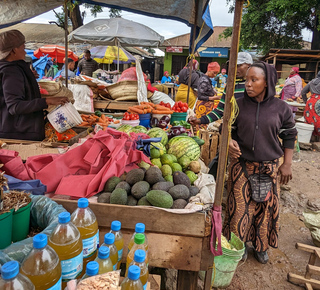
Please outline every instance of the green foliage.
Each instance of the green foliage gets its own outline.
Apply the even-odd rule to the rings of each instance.
[[[314,35],[312,43],[312,49],[320,49],[320,44],[317,40],[320,34],[320,26],[319,22],[320,16],[320,4],[319,0],[252,0],[249,5],[244,7],[241,28],[241,33],[240,48],[249,49],[255,47],[261,50],[265,53],[271,48],[284,48],[299,49],[303,47],[302,33],[302,29],[306,28],[312,31]],[[221,36],[226,38],[232,35],[232,28],[228,28]],[[229,9],[230,13],[234,11],[234,1]]]
[[[109,17],[112,18],[121,17],[121,10],[113,8],[110,8],[109,11]]]

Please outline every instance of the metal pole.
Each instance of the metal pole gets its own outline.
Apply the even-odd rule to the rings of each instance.
[[[242,9],[244,0],[237,0],[235,4],[234,21],[233,27],[231,49],[230,54],[229,71],[226,90],[226,95],[223,122],[222,132],[220,138],[221,141],[219,145],[219,157],[215,197],[214,206],[220,206],[222,202],[223,193],[224,185],[224,180],[226,168],[228,151],[228,147],[229,135],[228,126],[231,115],[231,99],[234,93],[235,80],[236,76],[237,62],[237,57],[239,46],[240,31],[241,27]]]
[[[192,72],[192,64],[194,51],[194,46],[196,31],[197,21],[198,11],[198,7],[199,1],[197,0],[195,0],[195,14],[194,21],[192,42],[191,46],[192,52],[192,56],[190,62],[191,60],[191,65],[189,69],[188,89],[187,92],[187,105],[189,101],[190,88],[191,86]]]
[[[120,72],[119,67],[119,41],[117,38],[117,46],[118,50],[117,55],[117,71]]]
[[[68,89],[68,16],[67,5],[67,1],[65,1],[64,6],[65,18],[64,22],[65,38],[65,84]]]

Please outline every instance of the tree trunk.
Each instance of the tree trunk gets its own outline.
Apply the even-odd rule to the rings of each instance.
[[[312,39],[311,48],[313,50],[320,50],[320,31],[318,30],[319,22],[319,15],[316,15],[316,22],[313,29],[313,35]]]
[[[72,23],[72,26],[73,30],[74,30],[83,25],[83,18],[82,18],[80,10],[79,5],[76,5],[72,11],[68,10],[69,17]]]

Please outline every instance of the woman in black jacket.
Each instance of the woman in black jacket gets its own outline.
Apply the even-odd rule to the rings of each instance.
[[[295,139],[297,134],[294,121],[290,107],[284,102],[274,97],[277,74],[274,67],[263,62],[256,62],[248,69],[246,77],[244,97],[237,99],[237,103],[239,107],[239,114],[236,119],[232,133],[232,139],[229,144],[229,153],[231,160],[229,169],[228,192],[228,199],[223,234],[230,239],[230,233],[234,232],[244,243],[252,242],[256,259],[262,263],[267,263],[268,259],[267,250],[269,246],[278,248],[278,237],[279,199],[280,183],[287,184],[292,178],[291,164]],[[263,176],[269,183],[265,192],[267,196],[262,196],[263,190]],[[253,174],[258,182],[257,188],[250,180]],[[279,160],[280,156],[285,156],[282,164],[279,168]],[[254,189],[258,189],[258,196],[252,194]],[[283,140],[281,145],[278,136]]]
[[[10,30],[0,34],[0,138],[31,140],[42,141],[45,137],[43,108],[44,110],[50,105],[58,105],[66,103],[68,101],[67,97],[48,98],[42,99],[40,93],[38,84],[33,73],[25,61],[25,37],[19,30]]]

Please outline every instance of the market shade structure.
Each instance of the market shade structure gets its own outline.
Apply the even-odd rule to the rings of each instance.
[[[65,48],[64,46],[52,45],[45,45],[34,51],[34,56],[38,58],[45,56],[51,57],[56,59],[58,63],[63,63],[63,59],[65,58]],[[74,53],[70,50],[68,50],[68,57],[74,59],[72,60],[76,61],[79,59],[78,58],[75,53]]]
[[[95,45],[109,45],[118,46],[119,43],[126,46],[131,46],[156,47],[164,41],[164,37],[145,25],[119,17],[115,18],[105,19],[96,19],[78,28],[69,34],[68,41],[72,43],[79,43],[86,42]]]
[[[99,63],[111,64],[112,63],[117,63],[118,51],[118,47],[114,46],[98,46],[90,49],[91,55],[92,58]],[[131,54],[123,48],[119,48],[119,63],[122,64],[131,63],[136,61],[136,60],[132,54]]]

